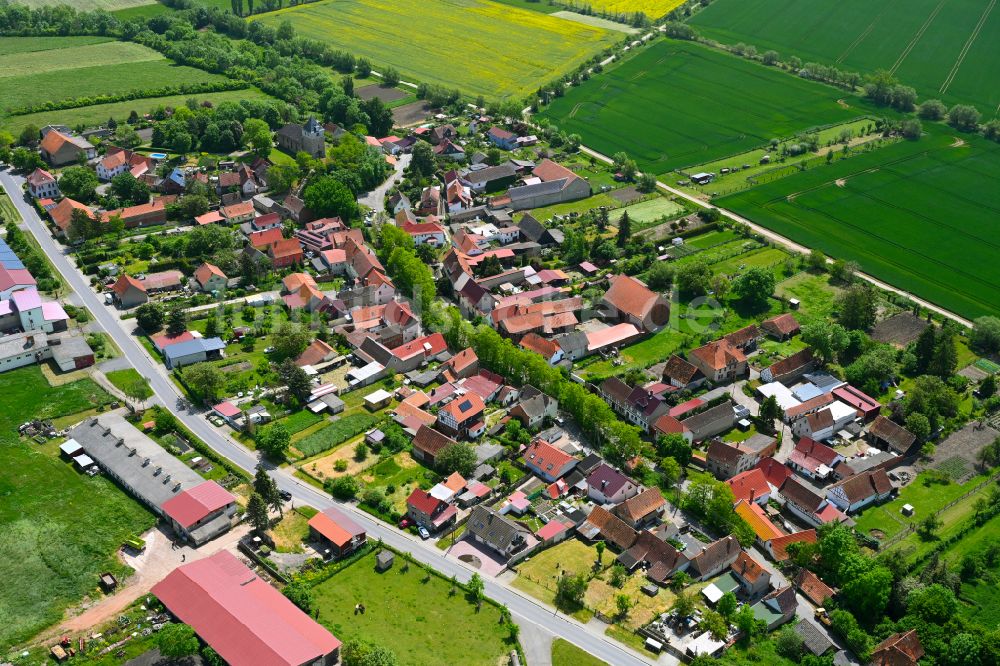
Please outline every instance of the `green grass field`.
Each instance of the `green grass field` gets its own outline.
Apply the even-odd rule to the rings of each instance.
[[[663,218],[675,217],[685,212],[685,207],[665,197],[658,197],[622,208],[611,211],[608,218],[616,224],[626,210],[633,223],[633,231],[639,230]]]
[[[126,571],[113,555],[127,535],[144,531],[155,523],[154,517],[106,478],[80,475],[69,462],[60,459],[57,444],[19,443],[16,430],[18,424],[30,416],[50,418],[82,412],[110,400],[110,396],[89,379],[51,388],[35,366],[13,370],[0,375],[0,500],[0,556],[5,564],[5,583],[0,590],[0,654],[13,644],[27,639],[61,618],[64,609],[97,589],[97,575],[107,569],[123,575]]]
[[[605,666],[606,662],[597,658],[571,643],[563,639],[556,639],[552,645],[552,666]]]
[[[106,373],[107,378],[113,385],[127,394],[137,383],[141,383],[143,399],[151,397],[153,393],[147,381],[134,369],[129,368],[127,369],[113,371]]]
[[[86,11],[98,9],[109,11],[114,11],[138,6],[154,4],[155,0],[24,0],[18,4],[23,4],[33,8],[48,6],[63,5],[69,5],[78,10],[82,11]]]
[[[22,50],[0,55],[0,84],[5,92],[2,103],[8,110],[45,102],[155,88],[182,83],[197,83],[223,80],[220,76],[189,67],[172,64],[156,51],[140,45],[126,42],[82,43],[71,42],[69,46],[61,47],[50,38],[7,38],[18,41],[15,47]]]
[[[38,52],[59,49],[65,49],[109,42],[114,40],[108,37],[94,36],[73,36],[71,37],[5,37],[0,43],[0,56],[6,56],[14,54]]]
[[[152,98],[147,98],[107,104],[95,105],[66,110],[41,112],[25,115],[8,117],[3,122],[2,127],[15,134],[28,125],[39,127],[52,123],[65,124],[73,128],[79,125],[92,125],[106,122],[110,116],[120,121],[125,120],[133,109],[142,115],[161,105],[175,107],[184,104],[186,100],[194,97],[200,101],[205,100],[218,104],[225,101],[238,102],[243,99],[273,99],[255,88],[246,90],[225,91],[192,95],[180,95]]]
[[[397,554],[393,568],[378,574],[374,568],[375,554],[369,554],[314,588],[318,620],[345,642],[354,639],[369,641],[391,649],[402,666],[423,666],[427,664],[461,664],[465,666],[496,666],[513,647],[507,640],[507,635],[499,620],[499,609],[485,603],[479,613],[460,591],[453,596],[449,594],[452,585],[434,574],[425,582],[423,569],[411,565],[407,573],[402,571],[403,560]],[[359,601],[366,606],[366,613],[356,615],[354,608]]]
[[[661,174],[677,168],[704,163],[758,147],[772,139],[791,136],[813,127],[848,121],[864,114],[856,109],[841,107],[837,102],[844,92],[692,43],[661,40],[556,99],[539,113],[567,132],[580,133],[585,144],[608,155],[624,150],[645,170]]]
[[[921,98],[940,98],[948,102],[971,102],[989,117],[994,115],[1000,102],[1000,92],[993,77],[1000,52],[1000,13],[992,3],[979,0],[886,0],[882,2],[863,0],[817,0],[810,2],[789,2],[785,0],[720,0],[704,8],[690,22],[705,36],[730,44],[743,42],[755,45],[759,51],[774,49],[784,56],[797,55],[805,62],[817,62],[864,74],[881,68],[892,71],[899,80],[918,89]]]
[[[257,19],[275,27],[289,20],[300,36],[319,40],[372,61],[376,70],[390,64],[401,72],[405,81],[433,83],[492,98],[523,95],[569,71],[620,38],[620,34],[536,12],[482,0],[325,0],[268,13]]]
[[[1000,313],[1000,266],[997,262],[997,215],[1000,210],[1000,146],[974,137],[963,137],[967,145],[957,145],[956,137],[942,126],[930,126],[921,141],[900,143],[827,166],[818,167],[717,200],[719,204],[807,246],[819,248],[832,257],[857,261],[865,272],[967,317]]]

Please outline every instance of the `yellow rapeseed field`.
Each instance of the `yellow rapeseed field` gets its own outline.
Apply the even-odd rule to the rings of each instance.
[[[327,42],[336,48],[370,60],[376,68],[392,66],[401,72],[403,80],[438,84],[494,99],[523,95],[567,72],[617,40],[621,35],[604,29],[485,0],[324,0],[266,14],[257,19],[274,26],[290,20],[298,35]]]
[[[658,19],[683,4],[684,0],[568,0],[565,4],[579,7],[588,6],[597,12],[620,13],[628,13],[641,12],[653,19]]]

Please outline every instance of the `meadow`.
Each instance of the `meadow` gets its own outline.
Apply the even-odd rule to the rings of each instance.
[[[88,378],[55,388],[49,386],[37,367],[31,366],[0,374],[0,477],[0,557],[5,564],[5,583],[0,590],[0,654],[11,644],[23,641],[60,619],[65,609],[97,589],[97,575],[107,569],[119,575],[128,573],[113,555],[128,534],[144,532],[155,523],[155,517],[106,478],[81,475],[69,462],[60,459],[56,442],[41,445],[18,441],[16,427],[28,414],[44,419],[80,413],[111,400],[110,396]]]
[[[371,552],[313,588],[318,619],[343,641],[358,639],[387,647],[394,652],[401,666],[422,666],[426,664],[461,664],[471,666],[494,666],[504,660],[513,647],[507,640],[507,633],[499,622],[501,611],[490,603],[484,603],[480,611],[461,592],[451,595],[451,583],[434,574],[424,574],[424,568],[412,565],[404,572],[402,556],[396,555],[394,566],[383,574],[374,571],[375,555]],[[354,613],[354,606],[361,602],[367,607],[363,614]]]
[[[152,49],[129,42],[76,43],[62,44],[46,38],[4,38],[17,42],[10,49],[21,49],[0,55],[0,88],[3,92],[3,106],[12,109],[47,102],[157,88],[185,83],[190,84],[224,80],[220,76],[189,67],[174,64]]]
[[[1000,146],[972,136],[959,140],[943,126],[928,126],[919,142],[907,141],[799,173],[717,200],[718,204],[809,247],[817,247],[832,257],[856,261],[865,272],[969,318],[1000,313],[1000,267],[997,263],[997,222],[1000,209]]]
[[[288,20],[300,36],[319,40],[372,61],[376,70],[391,65],[401,72],[403,80],[436,84],[495,99],[523,95],[571,70],[620,38],[620,34],[541,13],[483,0],[325,0],[272,12],[254,19],[275,27]]]
[[[182,105],[192,97],[202,101],[210,101],[217,104],[227,101],[238,102],[243,99],[273,99],[261,91],[252,88],[246,90],[224,91],[191,95],[178,95],[131,100],[120,102],[94,105],[64,110],[40,112],[6,118],[0,126],[16,135],[26,126],[31,125],[38,127],[54,123],[64,124],[70,127],[81,125],[88,126],[100,124],[112,117],[120,121],[127,119],[133,110],[142,115],[160,106],[175,107]]]
[[[940,98],[948,102],[975,103],[984,114],[993,117],[1000,102],[1000,93],[993,76],[1000,53],[1000,14],[992,3],[975,0],[912,0],[908,2],[871,2],[867,0],[820,0],[793,3],[782,0],[718,0],[697,13],[689,22],[704,36],[729,44],[741,42],[755,45],[759,51],[774,49],[785,57],[796,55],[806,62],[813,61],[864,74],[881,68],[891,71],[899,80],[916,88],[921,98]]]
[[[623,150],[636,160],[640,169],[659,174],[681,167],[699,164],[756,148],[773,138],[790,137],[809,128],[844,122],[864,114],[838,104],[842,91],[795,76],[692,43],[661,40],[554,100],[539,113],[568,133],[579,133],[587,146],[609,155]]]

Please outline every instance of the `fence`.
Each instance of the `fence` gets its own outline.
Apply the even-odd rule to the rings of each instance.
[[[959,497],[954,499],[931,514],[931,516],[936,516],[981,490],[984,487],[1000,479],[1000,471],[980,483]],[[912,522],[906,528],[884,541],[880,541],[878,548],[880,550],[888,548],[897,543],[913,532],[917,529]]]

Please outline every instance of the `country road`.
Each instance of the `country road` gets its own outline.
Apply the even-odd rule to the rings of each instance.
[[[203,411],[190,407],[186,398],[168,376],[162,364],[152,358],[126,326],[133,325],[116,316],[90,286],[89,281],[76,268],[61,245],[54,240],[34,208],[24,200],[22,189],[24,179],[5,168],[0,173],[0,183],[10,197],[22,218],[24,227],[33,235],[58,272],[91,312],[99,326],[110,335],[124,356],[149,383],[154,395],[150,401],[166,407],[189,429],[215,451],[251,474],[260,462],[257,454],[224,434],[208,422]],[[628,666],[654,663],[672,666],[680,662],[667,654],[654,660],[604,636],[600,628],[583,624],[514,589],[507,584],[486,576],[484,580],[486,594],[499,603],[506,605],[519,624],[533,624],[543,627],[557,637],[563,638],[610,664]],[[417,560],[434,568],[446,576],[455,576],[461,581],[467,581],[475,570],[440,551],[434,545],[377,520],[350,504],[337,502],[325,493],[297,479],[289,468],[279,468],[264,463],[280,488],[291,493],[294,501],[323,509],[334,505],[346,511],[367,530],[369,536],[403,552],[409,552]]]

